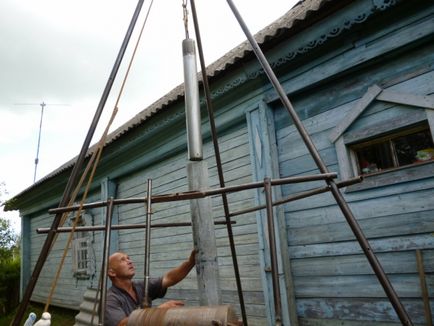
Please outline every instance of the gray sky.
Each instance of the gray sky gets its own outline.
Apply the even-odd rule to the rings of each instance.
[[[33,181],[42,102],[47,103],[44,112],[37,170],[38,180],[78,154],[80,150],[135,8],[137,0],[0,0],[0,182],[5,182],[9,195],[2,199],[12,197],[31,185]],[[185,36],[182,14],[182,1],[155,0],[140,43],[119,107],[119,111],[112,130],[170,91],[182,82],[182,58],[181,43]],[[245,37],[225,0],[196,0],[196,4],[206,64],[210,64],[243,41]],[[298,0],[233,0],[252,33],[255,33],[287,12]],[[150,1],[145,1],[127,52],[92,143],[98,140],[112,110],[128,62],[147,11]],[[17,212],[0,213],[11,219],[15,228],[19,230],[20,220]],[[194,37],[194,29],[189,16],[190,37]]]

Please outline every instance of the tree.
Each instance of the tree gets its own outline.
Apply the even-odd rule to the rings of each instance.
[[[17,235],[13,231],[10,225],[10,221],[0,217],[0,262],[2,263],[14,258],[14,250],[17,245]]]
[[[0,263],[3,263],[10,259],[14,259],[14,251],[16,250],[18,237],[14,232],[11,226],[10,221],[0,216]],[[5,188],[5,183],[0,181],[0,207],[3,203],[2,196],[8,193]]]
[[[18,296],[12,297],[11,294],[19,292],[20,263],[19,252],[19,237],[14,232],[10,224],[10,221],[0,216],[0,313],[7,313],[17,305]],[[7,192],[4,188],[5,186],[4,182],[0,182],[0,206],[4,203],[1,199],[2,195],[7,194]]]

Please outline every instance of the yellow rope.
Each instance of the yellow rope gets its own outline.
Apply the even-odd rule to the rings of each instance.
[[[92,172],[90,176],[81,200],[80,202],[80,206],[76,214],[73,225],[66,244],[64,250],[63,254],[54,279],[53,280],[47,302],[45,306],[44,311],[48,311],[48,308],[51,302],[54,291],[57,285],[58,279],[60,278],[60,274],[66,258],[67,252],[71,244],[76,227],[80,216],[82,212],[84,203],[87,198],[88,193],[95,173],[97,165],[101,157],[103,144],[105,143],[105,139],[107,135],[107,132],[118,110],[116,107],[113,112],[112,116],[104,134],[100,141],[97,149],[94,154],[96,154],[96,158],[95,163],[93,166]],[[76,192],[79,188],[79,184],[76,188]],[[63,218],[65,215],[69,215],[64,213]],[[73,201],[71,200],[71,206]],[[90,166],[88,163],[88,167]]]
[[[150,5],[139,35],[125,75],[116,101],[111,117],[100,140],[96,149],[92,155],[81,178],[72,195],[67,207],[71,207],[74,202],[89,171],[93,164],[91,175],[90,175],[84,192],[80,202],[80,206],[76,213],[72,228],[65,246],[62,257],[55,276],[53,280],[44,310],[44,312],[48,311],[49,306],[51,303],[58,280],[66,258],[67,253],[70,247],[77,224],[80,216],[82,212],[84,203],[87,198],[88,193],[96,171],[97,166],[100,160],[105,142],[110,128],[118,111],[118,105],[126,83],[127,78],[128,78],[131,66],[136,54],[140,40],[150,12],[154,0],[152,0]],[[67,219],[68,213],[63,213],[61,220],[60,227],[64,224]],[[55,238],[52,245],[53,245],[58,236],[56,232]]]

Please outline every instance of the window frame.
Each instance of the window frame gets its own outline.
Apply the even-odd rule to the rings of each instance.
[[[75,232],[74,237],[72,241],[72,269],[73,277],[80,280],[84,280],[89,279],[94,276],[95,270],[94,266],[95,262],[95,258],[93,253],[92,242],[90,232]],[[84,226],[89,224],[93,225],[93,219],[91,215],[84,212],[78,217],[79,219],[76,226]],[[70,219],[70,223],[73,224],[76,217],[74,214]],[[86,252],[86,258],[87,259],[83,260],[82,252]],[[81,266],[85,263],[85,267]],[[85,246],[81,245],[85,244]]]
[[[425,96],[385,90],[376,85],[372,85],[367,91],[356,103],[353,109],[349,111],[331,132],[329,136],[331,142],[335,144],[341,180],[346,180],[359,175],[356,154],[351,147],[352,145],[388,134],[403,130],[424,122],[428,124],[433,139],[434,137],[434,96],[430,95]],[[364,182],[350,186],[344,190],[347,192],[379,187],[391,184],[428,177],[433,175],[434,171],[434,161],[429,161],[421,163],[398,167],[367,175],[363,175]],[[349,128],[357,119],[370,105],[373,101],[384,101],[408,106],[410,108],[417,109],[408,114],[399,116],[386,122],[382,121],[359,130],[348,131]]]
[[[419,132],[427,130],[430,132],[431,140],[434,144],[433,136],[429,125],[426,119],[415,125],[410,125],[406,127],[386,133],[377,137],[373,137],[357,143],[348,145],[351,155],[351,161],[354,175],[360,175],[366,177],[392,170],[400,169],[421,164],[430,163],[428,162],[422,162],[403,165],[399,165],[399,161],[396,153],[396,149],[393,145],[393,140]],[[360,169],[360,164],[359,159],[357,154],[357,150],[362,148],[381,143],[387,144],[386,146],[390,147],[391,159],[393,161],[394,167],[387,168],[381,171],[363,174]]]

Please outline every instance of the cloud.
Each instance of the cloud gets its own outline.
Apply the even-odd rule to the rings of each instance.
[[[40,103],[46,102],[41,138],[38,177],[44,176],[78,154],[106,84],[138,0],[35,0],[29,1],[1,0],[0,6],[0,182],[4,180],[11,197],[32,184],[40,116]],[[155,1],[144,31],[120,104],[120,111],[113,127],[114,129],[183,82],[181,41],[185,38],[181,1]],[[245,39],[244,35],[225,1],[197,1],[196,4],[206,64],[210,64]],[[237,0],[236,5],[253,34],[285,13],[297,0],[271,0],[267,1]],[[149,2],[145,2],[141,14],[99,125],[94,141],[98,139],[112,109],[139,31],[143,23]],[[194,37],[194,31],[190,15],[190,36]],[[57,106],[53,104],[67,104],[67,106]],[[15,105],[20,103],[33,105]]]

